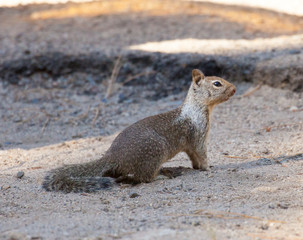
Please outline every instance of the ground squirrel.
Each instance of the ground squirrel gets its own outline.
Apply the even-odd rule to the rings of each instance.
[[[227,100],[234,95],[236,89],[234,85],[219,77],[205,77],[203,73],[197,69],[192,70],[192,82],[185,100],[182,105],[171,111],[153,116],[148,117],[137,122],[128,127],[117,136],[110,147],[100,159],[91,162],[80,164],[68,165],[51,171],[44,181],[43,186],[47,191],[80,192],[91,192],[109,187],[114,183],[114,177],[119,182],[145,183],[153,181],[159,172],[161,165],[182,151],[187,153],[191,161],[194,169],[207,170],[208,166],[207,153],[207,145],[206,143],[210,125],[210,115],[214,106]]]

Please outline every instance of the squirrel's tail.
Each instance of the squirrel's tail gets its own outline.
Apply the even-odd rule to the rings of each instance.
[[[114,184],[113,178],[107,177],[103,177],[102,175],[106,167],[105,161],[102,159],[96,161],[90,162],[83,164],[77,164],[69,165],[59,168],[53,170],[46,176],[42,185],[43,188],[48,191],[62,191],[66,193],[73,192],[93,192],[104,189],[109,188]]]

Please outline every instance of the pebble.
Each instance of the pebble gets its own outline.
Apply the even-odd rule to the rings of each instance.
[[[110,201],[105,199],[103,199],[101,200],[102,204],[110,204]]]
[[[260,228],[263,230],[268,230],[269,229],[269,225],[265,224],[263,224],[263,226],[262,224]]]
[[[104,208],[103,209],[104,212],[109,212],[110,210],[110,209],[106,207]]]
[[[121,103],[127,99],[128,98],[124,95],[126,94],[120,93],[119,96],[118,103]]]
[[[198,221],[197,221],[193,223],[193,226],[200,226],[202,224]]]
[[[289,54],[299,54],[302,52],[298,49],[293,49],[289,51]]]
[[[299,108],[295,106],[291,106],[289,110],[293,112],[297,111],[298,109]]]
[[[289,208],[289,204],[282,203],[278,203],[277,206],[282,209],[288,209]]]
[[[131,198],[135,198],[140,196],[141,195],[135,192],[133,192],[129,194],[130,199]]]
[[[31,237],[23,233],[15,231],[11,231],[7,233],[3,236],[5,240],[6,239],[12,240],[16,239],[20,239],[29,240],[31,239]]]
[[[1,190],[6,190],[10,188],[11,186],[6,184],[2,186],[1,185]]]
[[[23,171],[19,171],[17,174],[17,178],[21,179],[24,175],[24,172]]]

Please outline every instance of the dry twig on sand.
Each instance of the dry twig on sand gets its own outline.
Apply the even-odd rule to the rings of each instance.
[[[303,127],[303,122],[296,122],[298,123],[282,124],[270,126],[265,127],[260,130],[266,130],[264,131],[269,132],[273,129],[280,129],[288,127],[295,127],[293,126]]]
[[[252,233],[247,233],[246,235],[253,238],[253,239],[257,239],[272,240],[280,239],[280,236],[275,235],[275,236],[264,234],[258,233],[260,234]],[[287,237],[288,240],[302,240],[302,238],[298,237]]]
[[[260,82],[256,87],[250,90],[249,90],[242,95],[241,97],[247,97],[251,95],[255,92],[261,88],[262,84]]]
[[[43,126],[41,131],[41,135],[43,135],[44,132],[50,121],[50,117],[47,117],[47,118]]]
[[[110,80],[109,78],[108,86],[105,98],[106,98],[106,99],[110,97],[112,93],[114,84],[115,83],[119,73],[121,66],[122,66],[121,61],[121,54],[117,59],[114,66],[112,73]]]
[[[239,96],[234,97],[234,98],[238,98],[238,99],[243,97],[247,97],[251,95],[261,88],[262,86],[262,85],[260,82],[257,86],[251,89],[249,89],[243,94]]]
[[[99,117],[102,104],[101,102],[96,108],[95,116],[94,117],[91,124],[94,126],[96,122],[96,121],[98,118]]]
[[[266,220],[262,218],[248,215],[230,212],[217,211],[213,211],[201,209],[193,212],[193,214],[173,214],[169,216],[173,216],[175,217],[188,216],[202,216],[210,218],[220,218],[228,220],[229,219],[242,219],[240,218],[252,219],[261,221],[265,221],[273,223],[285,223],[285,222],[274,220]]]

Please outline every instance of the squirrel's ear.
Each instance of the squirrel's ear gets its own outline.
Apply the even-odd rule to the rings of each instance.
[[[206,77],[204,75],[199,69],[194,69],[192,72],[192,80],[197,84]]]

